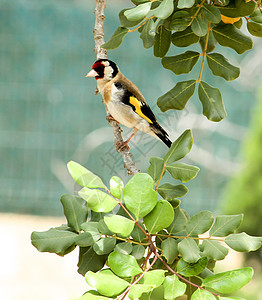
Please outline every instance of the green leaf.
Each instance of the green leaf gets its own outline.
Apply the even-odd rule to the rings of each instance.
[[[191,236],[195,236],[201,234],[202,234],[209,230],[213,223],[214,219],[212,213],[209,211],[201,211],[192,217],[188,222],[186,228],[187,234]]]
[[[203,250],[202,250],[204,255],[214,260],[223,260],[228,253],[228,249],[221,245],[218,241],[205,239],[202,244]]]
[[[172,300],[176,298],[176,297],[183,296],[186,290],[186,284],[180,281],[176,275],[171,275],[173,276],[166,276],[163,286],[164,286],[164,298],[168,300]]]
[[[157,270],[153,270],[146,272],[143,278],[144,279],[143,283],[149,285],[153,286],[155,288],[161,285],[164,281],[165,277],[165,272],[167,271],[158,269]]]
[[[164,112],[168,110],[171,109],[181,110],[184,109],[186,104],[193,94],[195,89],[196,84],[196,80],[190,80],[186,81],[178,82],[175,87],[157,99],[157,104],[163,113]]]
[[[195,263],[188,263],[181,258],[178,262],[177,267],[177,272],[182,275],[188,277],[196,276],[197,275],[201,273],[206,267],[208,262],[207,257],[202,257]]]
[[[101,269],[104,265],[107,259],[107,255],[97,255],[95,251],[94,251],[92,247],[90,248],[82,248],[81,246],[80,250],[78,266],[78,273],[85,275],[88,271],[92,271],[95,272]]]
[[[230,64],[226,58],[222,55],[218,53],[212,53],[207,55],[207,59],[208,65],[214,75],[222,77],[226,80],[229,81],[233,80],[239,77],[240,71],[240,69]]]
[[[121,200],[122,198],[122,193],[124,186],[123,182],[122,182],[121,178],[117,177],[118,176],[113,176],[110,180],[110,191],[113,196]]]
[[[64,214],[67,220],[68,226],[74,229],[74,231],[79,232],[80,232],[80,225],[86,221],[88,214],[88,207],[86,206],[86,202],[84,201],[79,197],[77,197],[73,195],[66,194],[61,197],[61,202],[63,206],[64,212]]]
[[[215,222],[210,231],[210,235],[212,236],[223,237],[228,235],[234,232],[239,227],[243,220],[243,214],[239,214],[237,215],[225,215],[217,216]]]
[[[178,11],[173,14],[172,19],[170,23],[170,29],[172,30],[179,31],[183,31],[188,27],[191,22],[191,18],[190,14],[186,11],[181,10],[183,11]]]
[[[147,17],[152,16],[154,16],[160,19],[166,19],[172,14],[174,9],[174,5],[173,0],[163,0],[157,8],[153,9],[150,11],[150,15]]]
[[[219,300],[246,300],[244,298],[236,297],[220,297]]]
[[[204,3],[204,5],[202,7],[202,12],[204,16],[205,16],[207,20],[213,23],[219,23],[221,20],[221,15],[220,11],[217,7],[210,5],[206,3]]]
[[[81,185],[80,186],[92,188],[105,188],[105,186],[101,179],[96,175],[91,172],[79,164],[73,161],[69,161],[71,162],[68,162],[67,167],[70,174],[77,184]]]
[[[41,232],[34,231],[31,235],[31,241],[33,245],[34,246],[41,252],[46,252],[55,253],[62,256],[64,255],[66,250],[70,247],[75,244],[75,240],[77,236],[77,234],[70,231],[58,230],[54,228],[49,229],[49,230]]]
[[[242,233],[236,234],[231,234],[225,238],[225,243],[231,248],[239,252],[247,252],[254,251],[260,248],[261,246],[262,241],[262,237],[256,237],[250,236],[247,234],[243,232]]]
[[[157,204],[153,210],[147,215],[144,218],[144,222],[146,227],[150,234],[155,233],[167,227],[172,223],[174,216],[174,211],[172,207],[167,201],[163,200],[158,200]]]
[[[166,166],[167,171],[170,173],[173,178],[179,180],[184,183],[189,181],[196,177],[200,169],[197,167],[183,163],[174,163],[174,164]]]
[[[188,220],[186,215],[185,214],[184,210],[183,210],[178,207],[174,210],[174,219],[170,226],[168,228],[168,232],[169,232],[175,235],[175,234],[180,232],[184,230],[187,222]]]
[[[206,37],[208,36],[201,37],[199,41],[200,44],[203,52],[206,47],[206,53],[208,53],[214,51],[215,48],[217,44],[216,38],[215,40],[212,30],[211,32],[210,30],[208,38],[207,47],[206,44]]]
[[[253,22],[262,23],[262,13],[258,7],[250,16],[250,18]]]
[[[108,264],[109,266],[115,274],[119,276],[124,277],[134,276],[140,273],[142,273],[142,271],[137,262],[135,258],[131,255],[126,255],[116,251],[113,251],[108,257]]]
[[[212,29],[214,36],[220,45],[234,49],[238,54],[241,54],[248,50],[252,48],[253,44],[251,38],[245,35],[238,29],[233,25],[231,24],[225,24],[223,25],[218,25],[212,28]]]
[[[160,25],[157,29],[154,43],[154,56],[157,57],[164,57],[168,51],[170,47],[171,41],[171,31],[167,30],[164,25]]]
[[[178,243],[178,248],[179,252],[184,260],[189,263],[195,263],[201,258],[200,253],[200,251],[196,242],[191,238],[187,238]]]
[[[154,182],[158,181],[161,175],[162,171],[164,167],[164,160],[162,158],[156,157],[152,157],[149,159],[150,165],[148,171],[149,175],[153,178]]]
[[[170,199],[169,202],[172,206],[175,210],[181,203],[181,200],[177,199]]]
[[[73,300],[107,300],[111,298],[100,296],[98,292],[93,290],[90,290],[88,291],[79,298],[75,299],[70,299]]]
[[[252,278],[254,273],[252,268],[250,267],[245,267],[247,268],[236,269],[238,270],[229,271],[209,276],[203,280],[203,285],[208,288],[210,288],[220,293],[232,293],[238,290],[247,284]]]
[[[172,34],[171,39],[172,42],[175,46],[180,47],[186,47],[198,42],[199,40],[199,36],[195,35],[190,26],[186,30],[182,31],[178,31]]]
[[[118,204],[116,200],[109,195],[99,190],[87,189],[89,188],[83,187],[85,188],[81,189],[78,193],[80,197],[87,201],[88,206],[92,211],[99,212],[109,212]]]
[[[131,0],[134,4],[138,5],[142,3],[148,2],[151,0]]]
[[[262,37],[262,25],[261,25],[257,23],[251,22],[247,22],[247,28],[250,34],[257,37]]]
[[[129,237],[134,228],[134,222],[131,220],[122,216],[118,215],[112,215],[110,216],[105,216],[104,219],[105,222],[110,231],[111,231],[114,233],[119,234],[123,237]]]
[[[133,247],[131,243],[127,242],[124,242],[116,244],[115,249],[114,247],[114,251],[117,251],[123,254],[126,254],[127,255],[131,253],[133,249]],[[135,245],[138,246],[142,246],[140,245]],[[143,245],[142,248],[144,249]]]
[[[146,215],[151,211],[152,211],[156,204],[157,200],[157,193],[154,189],[154,182],[152,178],[149,174],[143,173],[138,173],[132,177],[126,185],[124,192],[124,198],[125,204],[129,210],[133,213],[137,220],[138,220]]]
[[[130,21],[136,21],[140,20],[146,16],[150,10],[151,6],[151,2],[148,2],[140,4],[139,5],[133,8],[129,9],[124,12],[125,17]]]
[[[137,25],[141,22],[143,21],[144,17],[140,17],[142,18],[135,21],[132,21],[128,20],[124,14],[128,9],[124,9],[120,11],[119,16],[120,23],[122,27],[133,27]]]
[[[97,273],[93,273],[92,271],[87,272],[86,276],[85,274],[85,279],[88,285],[96,288],[98,292],[102,295],[109,297],[113,297],[118,295],[126,289],[129,285],[130,284],[126,281],[113,274],[111,270],[107,269],[101,271]]]
[[[240,16],[244,17],[245,16],[250,16],[248,15],[252,14],[256,7],[256,4],[252,1],[248,2],[240,0],[236,0],[235,4],[239,15]]]
[[[129,30],[130,29],[121,26],[116,29],[116,30],[107,42],[102,45],[101,48],[108,49],[106,50],[111,50],[116,48],[120,46],[124,38],[127,34]]]
[[[163,252],[162,254],[166,259],[168,264],[172,264],[177,257],[178,255],[177,245],[177,241],[175,239],[171,238],[166,238],[168,239],[163,240],[161,244],[161,248]]]
[[[202,81],[199,82],[198,95],[203,107],[203,114],[211,121],[218,122],[225,118],[226,114],[221,94],[219,90],[219,89],[213,87]]]
[[[200,54],[200,53],[192,51],[186,51],[185,53],[174,56],[166,57],[162,58],[161,62],[164,68],[171,70],[173,72],[178,75],[185,73],[189,73],[197,62],[199,58]]]
[[[190,8],[195,4],[195,0],[179,0],[177,6],[178,9],[189,8]]]
[[[101,236],[99,232],[97,230],[97,233],[93,234],[90,232],[85,232],[81,233],[76,237],[75,241],[78,246],[82,247],[86,247],[91,246],[97,241],[101,238]]]
[[[145,235],[137,225],[134,228],[134,229],[131,234],[131,236],[132,236],[134,240],[139,242],[143,241],[146,236]],[[144,226],[140,221],[136,222],[140,225],[140,227],[144,229],[145,230]]]
[[[202,14],[198,14],[194,19],[191,25],[191,28],[194,33],[198,36],[201,37],[206,35],[208,31],[208,21]]]
[[[93,248],[96,253],[96,254],[100,255],[104,255],[110,253],[115,247],[116,243],[116,239],[112,237],[105,237],[107,238],[102,238],[94,243]]]
[[[148,19],[143,27],[140,37],[142,39],[144,48],[148,49],[152,47],[154,44],[155,37],[156,33],[156,25],[157,25],[152,19]]]
[[[192,133],[190,129],[187,129],[173,142],[171,147],[167,153],[164,157],[164,162],[167,164],[169,164],[181,159],[189,153],[191,149],[193,142],[193,140]]]
[[[141,284],[137,284],[132,286],[128,295],[128,298],[132,300],[139,299],[140,299],[141,295],[144,293],[150,292],[153,288],[151,285]]]
[[[112,236],[113,234],[108,228],[104,221],[104,219],[100,219],[102,220],[99,220],[98,225],[98,227],[97,227],[100,233],[105,234],[103,235],[108,235]]]
[[[145,254],[145,250],[144,246],[140,245],[134,245],[132,248],[132,250],[131,255],[135,257],[137,260],[141,259],[144,255]]]
[[[191,299],[192,300],[216,300],[216,297],[209,292],[210,291],[199,289],[198,289],[192,294]]]
[[[166,183],[158,187],[158,191],[159,193],[164,199],[169,200],[176,198],[185,196],[187,194],[188,190],[188,189],[185,185],[179,184],[181,185],[173,185],[169,183]]]

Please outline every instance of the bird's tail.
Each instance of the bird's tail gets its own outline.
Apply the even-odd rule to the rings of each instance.
[[[169,138],[167,133],[158,123],[154,123],[152,127],[152,129],[157,137],[161,140],[170,148],[172,144],[171,140]]]

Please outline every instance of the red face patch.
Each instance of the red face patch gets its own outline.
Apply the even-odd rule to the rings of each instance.
[[[103,63],[101,62],[103,61],[97,61],[99,62],[95,62],[92,67],[92,69],[96,71],[98,74],[99,75],[94,77],[97,79],[100,79],[104,77],[104,69],[105,67]]]

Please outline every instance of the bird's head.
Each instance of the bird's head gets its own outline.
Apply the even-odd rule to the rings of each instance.
[[[115,77],[118,74],[119,70],[117,66],[113,61],[106,59],[99,59],[93,64],[92,69],[86,76],[87,77],[95,77],[96,80],[101,79],[107,80],[109,81]]]

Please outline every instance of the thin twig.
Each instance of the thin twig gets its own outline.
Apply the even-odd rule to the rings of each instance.
[[[104,16],[105,4],[106,0],[96,0],[95,17],[94,36],[95,48],[94,50],[98,58],[96,59],[107,58],[107,51],[101,47],[104,43],[104,33],[103,31],[105,15]],[[124,167],[126,168],[129,175],[134,175],[139,172],[136,167],[132,160],[132,156],[129,151],[128,147],[124,147],[119,151],[122,155],[124,163]],[[114,136],[115,146],[123,142],[122,133],[121,129],[116,121],[112,120],[112,118],[108,118],[108,121],[112,128]],[[110,115],[106,107],[106,112],[108,117]]]

